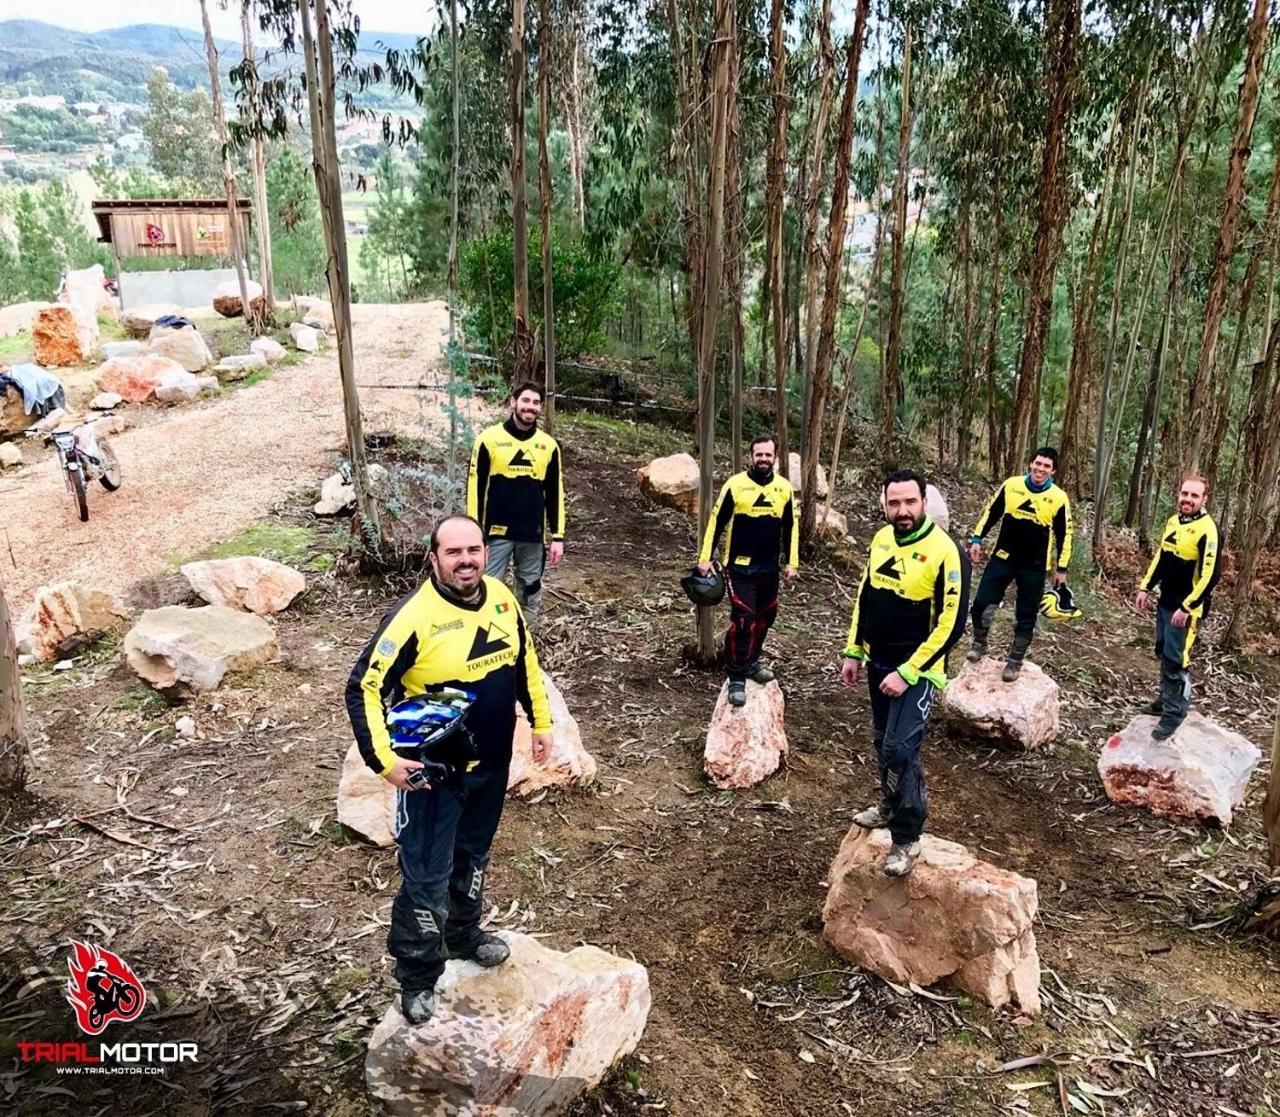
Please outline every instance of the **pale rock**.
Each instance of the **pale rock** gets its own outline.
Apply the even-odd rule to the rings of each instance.
[[[122,327],[132,338],[141,339],[148,338],[156,320],[162,317],[181,316],[182,308],[176,304],[150,304],[129,308],[122,312],[120,320]]]
[[[35,414],[27,413],[22,392],[15,388],[0,389],[0,435],[18,434],[30,428],[37,418]]]
[[[320,333],[315,327],[296,322],[289,326],[288,331],[295,349],[303,352],[314,353],[318,351],[320,340]]]
[[[217,394],[221,389],[221,384],[216,376],[202,376],[196,378],[196,385],[197,389],[200,394]]]
[[[1058,736],[1060,725],[1059,687],[1037,664],[1025,661],[1016,679],[1009,684],[1002,681],[1003,662],[989,656],[975,663],[965,662],[956,677],[949,682],[942,694],[943,708],[955,730],[986,745],[1011,750],[1026,750],[1052,742]]]
[[[820,525],[820,529],[823,534],[839,539],[848,535],[848,522],[846,516],[834,509],[828,509],[825,514]]]
[[[28,653],[18,654],[18,667],[24,667],[31,666],[38,662],[37,658],[32,654]]]
[[[425,1025],[409,1025],[394,1002],[370,1037],[366,1062],[366,1086],[394,1117],[545,1117],[562,1113],[639,1044],[652,1003],[648,975],[642,964],[584,945],[565,953],[548,948],[530,936],[503,931],[512,954],[505,964],[488,970],[472,962],[450,961],[436,989],[437,1011]]]
[[[302,313],[301,321],[306,324],[325,332],[332,332],[335,327],[334,316],[331,305],[328,300],[315,296],[298,295],[294,297],[294,308]]]
[[[197,398],[201,391],[197,378],[192,374],[179,366],[162,374],[155,387],[155,398],[162,402],[188,402]]]
[[[699,466],[697,461],[688,453],[680,453],[656,459],[636,472],[637,483],[641,490],[657,502],[692,514],[697,511],[699,486]]]
[[[111,594],[69,581],[65,581],[38,588],[32,608],[24,618],[24,641],[29,651],[41,661],[48,662],[57,658],[60,645],[76,636],[98,634],[111,630],[128,615],[120,601]]]
[[[24,332],[29,333],[35,314],[40,310],[57,305],[53,302],[27,301],[0,308],[0,339]]]
[[[151,354],[142,354],[135,357],[110,359],[100,366],[96,374],[97,385],[102,391],[116,393],[129,403],[142,403],[155,397],[157,387],[165,377],[170,377],[170,382],[191,375],[183,367],[167,357]]]
[[[920,856],[912,872],[904,878],[887,877],[882,864],[892,844],[888,830],[867,831],[855,825],[847,832],[829,872],[829,889],[823,910],[824,935],[842,956],[888,980],[925,986],[944,980],[998,1008],[1011,1002],[1030,1016],[1040,1012],[1039,987],[1040,969],[1033,928],[1039,900],[1036,881],[977,859],[965,846],[924,834]]]
[[[354,485],[343,478],[341,474],[336,473],[322,481],[320,501],[314,505],[314,512],[318,515],[339,515],[355,505],[356,499]],[[375,492],[384,487],[389,479],[388,471],[378,463],[368,465],[368,477],[371,490]]]
[[[58,429],[66,423],[73,416],[65,408],[54,408],[32,424],[30,429],[41,432],[50,432]]]
[[[159,690],[182,689],[202,691],[215,689],[227,673],[247,672],[279,656],[275,632],[270,622],[261,617],[222,606],[209,605],[201,607],[168,606],[146,611],[125,637],[123,648],[129,666],[145,681]]]
[[[118,316],[118,308],[115,300],[106,289],[104,269],[99,263],[86,268],[70,270],[65,273],[64,289],[65,301],[70,305],[81,308],[96,319],[102,315],[114,321]]]
[[[177,327],[153,326],[147,345],[147,352],[170,358],[192,373],[202,371],[212,363],[213,355],[199,331],[192,326]]]
[[[115,358],[133,357],[140,355],[144,350],[143,342],[136,340],[107,342],[102,345],[102,353],[105,361]]]
[[[800,456],[797,452],[791,451],[788,455],[788,479],[797,495],[802,491],[802,464]],[[825,468],[819,463],[817,467],[817,497],[825,500],[829,491],[828,480]]]
[[[213,369],[219,378],[228,381],[237,381],[245,379],[250,373],[267,367],[266,358],[260,353],[254,353],[225,356]]]
[[[271,362],[281,359],[286,356],[287,351],[280,343],[273,338],[267,337],[259,337],[252,340],[249,347],[252,353],[260,354],[266,361]]]
[[[236,556],[227,558],[190,562],[182,565],[180,571],[195,592],[209,604],[226,606],[259,614],[270,614],[282,611],[307,587],[304,575],[287,565],[257,556]]]
[[[215,287],[212,297],[213,308],[218,314],[228,318],[241,317],[244,312],[238,279],[233,279]],[[261,315],[265,305],[263,289],[261,285],[251,280],[246,280],[246,291],[252,310]]]
[[[732,706],[728,700],[728,681],[723,684],[708,730],[704,752],[704,768],[713,785],[722,789],[741,789],[757,785],[778,769],[787,753],[788,745],[784,724],[785,701],[779,683],[774,680],[764,685],[747,682],[746,704],[742,707]]]
[[[105,411],[111,410],[123,403],[123,398],[120,394],[113,392],[98,392],[89,403],[92,410]]]
[[[394,844],[393,826],[396,804],[397,789],[365,763],[356,744],[352,742],[345,756],[338,788],[336,812],[339,823],[351,829],[379,847],[387,848]]]
[[[99,328],[96,316],[80,307],[59,304],[38,311],[33,319],[32,330],[35,362],[45,368],[66,367],[87,364],[98,352]]]
[[[15,467],[23,464],[23,456],[21,448],[15,444],[10,442],[0,443],[0,467]]]
[[[193,738],[196,734],[196,725],[194,720],[191,716],[184,715],[176,720],[175,725],[175,731],[178,737],[185,738]]]
[[[542,672],[553,723],[553,745],[545,762],[539,766],[533,761],[531,728],[522,708],[517,703],[517,716],[507,792],[525,797],[544,787],[580,786],[592,783],[597,773],[597,762],[584,748],[578,725],[569,710],[561,693],[547,673]]]
[[[1143,807],[1160,816],[1230,825],[1235,809],[1242,803],[1249,778],[1262,757],[1258,748],[1248,740],[1193,711],[1171,737],[1157,742],[1150,735],[1159,718],[1148,715],[1136,716],[1123,731],[1112,736],[1102,748],[1098,768],[1108,798],[1116,804]]]

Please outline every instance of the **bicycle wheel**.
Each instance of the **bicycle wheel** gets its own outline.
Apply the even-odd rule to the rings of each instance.
[[[115,491],[121,486],[122,482],[121,468],[112,448],[105,438],[98,438],[99,459],[101,467],[99,481],[107,491]]]
[[[69,478],[74,498],[78,509],[79,519],[83,522],[88,522],[89,516],[84,477],[82,470],[78,469],[68,471]]]

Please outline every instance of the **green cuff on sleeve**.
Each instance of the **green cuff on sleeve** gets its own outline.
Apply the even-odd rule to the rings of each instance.
[[[913,686],[919,681],[920,673],[904,663],[896,670],[900,676],[909,686]]]

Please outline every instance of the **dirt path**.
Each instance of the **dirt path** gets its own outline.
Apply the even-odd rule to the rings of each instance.
[[[336,351],[332,345],[317,357],[297,365],[277,369],[269,379],[205,403],[163,410],[158,419],[111,437],[126,479],[122,488],[112,495],[93,485],[88,523],[78,521],[51,452],[31,443],[22,448],[32,465],[0,484],[0,579],[14,608],[25,609],[38,585],[63,578],[79,579],[118,593],[141,577],[164,572],[173,556],[190,556],[261,518],[293,491],[317,486],[345,441]],[[444,303],[356,306],[352,310],[357,373],[366,431],[387,430],[420,435],[445,420],[437,392],[420,393],[400,387],[436,377],[448,320]]]

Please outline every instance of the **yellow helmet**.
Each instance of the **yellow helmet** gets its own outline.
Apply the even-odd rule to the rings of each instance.
[[[1040,607],[1040,613],[1052,620],[1062,621],[1074,619],[1082,615],[1082,610],[1075,602],[1073,594],[1066,583],[1050,588],[1043,594]]]

